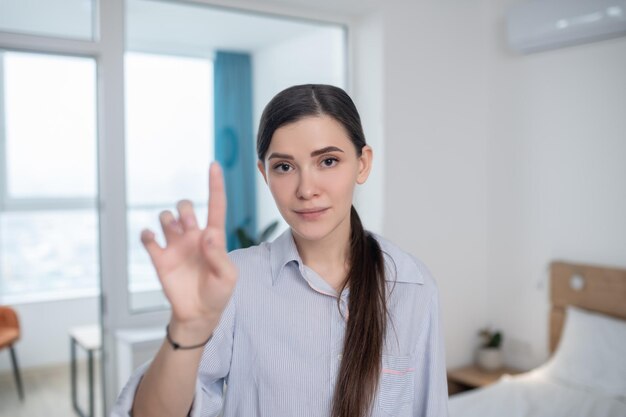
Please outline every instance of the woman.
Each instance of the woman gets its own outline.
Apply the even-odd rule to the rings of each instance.
[[[225,228],[226,202],[220,166],[211,165],[208,221],[205,229],[200,229],[189,201],[178,203],[178,217],[166,211],[159,216],[167,244],[163,249],[155,241],[153,232],[145,231],[141,234],[173,311],[164,342],[152,363],[136,372],[120,395],[113,415],[170,416],[299,416],[363,417],[368,416],[447,416],[447,388],[436,284],[423,264],[380,237],[365,231],[351,201],[355,186],[365,182],[371,169],[372,151],[365,140],[356,106],[342,89],[324,85],[304,85],[287,88],[272,99],[262,114],[257,141],[258,166],[289,229],[273,242],[226,254]]]

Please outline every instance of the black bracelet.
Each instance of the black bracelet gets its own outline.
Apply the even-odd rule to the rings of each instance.
[[[189,346],[182,346],[173,340],[169,332],[169,323],[166,327],[166,338],[169,343],[170,343],[174,350],[189,350],[204,347],[211,339],[212,335],[204,342],[200,344]]]

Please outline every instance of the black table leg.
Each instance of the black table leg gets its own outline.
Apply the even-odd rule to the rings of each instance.
[[[14,375],[20,400],[23,401],[24,399],[23,387],[18,365],[16,354],[12,344],[10,347],[10,352],[12,363]]]
[[[93,351],[88,349],[88,373],[89,381],[88,385],[89,393],[89,417],[94,417],[94,370]]]
[[[73,407],[76,413],[81,417],[87,417],[84,412],[80,409],[77,398],[78,397],[77,392],[77,351],[77,341],[72,337],[70,338],[71,364],[71,391],[72,401]],[[90,381],[93,381],[91,370],[92,366],[90,364]],[[93,407],[93,399],[90,395],[90,400],[91,402],[90,407]],[[93,409],[91,409],[91,416],[93,416]],[[90,389],[90,394],[92,391]]]

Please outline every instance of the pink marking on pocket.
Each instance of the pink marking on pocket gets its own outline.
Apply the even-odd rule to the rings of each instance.
[[[399,370],[383,369],[382,370],[383,373],[398,375],[403,375],[408,373],[414,371],[414,368],[407,368],[406,370],[402,371]]]

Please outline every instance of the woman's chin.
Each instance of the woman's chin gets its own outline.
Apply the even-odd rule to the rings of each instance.
[[[329,232],[323,229],[317,225],[292,225],[291,228],[294,235],[301,239],[308,241],[317,241],[323,239]]]
[[[332,232],[333,228],[327,221],[303,221],[299,219],[295,219],[295,221],[288,222],[294,235],[301,239],[308,241],[318,241],[328,236]]]
[[[313,242],[324,240],[337,233],[342,234],[340,224],[327,222],[294,222],[290,223],[290,226],[294,235],[303,240]]]

